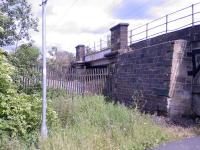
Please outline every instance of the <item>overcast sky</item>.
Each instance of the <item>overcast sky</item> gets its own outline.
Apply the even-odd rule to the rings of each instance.
[[[169,13],[188,6],[194,3],[200,2],[198,0],[48,0],[47,7],[47,47],[56,46],[60,48],[60,49],[69,51],[75,53],[75,48],[78,44],[93,45],[94,41],[99,41],[100,38],[106,39],[106,35],[109,33],[109,29],[120,22],[128,23],[130,24],[129,29],[131,29],[139,25],[144,24],[156,18],[161,17]],[[33,32],[32,37],[38,47],[41,47],[41,7],[39,5],[42,0],[27,0],[32,4],[33,10],[33,14],[40,19],[39,28],[40,32],[37,33]]]

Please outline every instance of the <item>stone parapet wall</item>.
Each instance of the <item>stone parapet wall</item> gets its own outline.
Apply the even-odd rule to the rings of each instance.
[[[165,34],[161,35],[138,42],[131,45],[130,44],[130,48],[135,49],[137,49],[150,46],[161,43],[174,40],[182,39],[186,40],[190,42],[191,41],[196,41],[200,40],[200,25],[195,25],[197,26],[194,26],[179,30]]]
[[[114,77],[115,79],[114,87],[115,87],[114,94],[116,99],[122,103],[124,103],[127,105],[134,105],[133,97],[135,92],[141,93],[143,98],[139,103],[141,103],[146,111],[167,113],[167,98],[169,97],[170,77],[171,69],[172,65],[173,49],[173,41],[164,43],[145,48],[139,49],[119,55],[118,60],[116,66],[116,72]]]
[[[191,61],[185,56],[187,42],[183,40],[177,40],[163,43],[125,53],[118,56],[118,60],[116,64],[116,71],[113,77],[114,96],[116,100],[120,102],[130,106],[135,104],[134,98],[136,98],[137,104],[144,110],[150,112],[156,112],[160,114],[166,114],[182,115],[189,112],[188,110],[191,109],[191,83],[192,79],[191,77],[187,78],[188,77],[187,72],[188,67],[191,67]],[[139,97],[134,93],[140,93]],[[181,93],[184,94],[181,98]],[[171,88],[175,85],[174,89]],[[178,73],[175,72],[178,70]]]

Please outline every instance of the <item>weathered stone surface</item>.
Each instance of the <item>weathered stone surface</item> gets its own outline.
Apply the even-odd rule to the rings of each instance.
[[[112,91],[109,95],[115,100],[130,106],[135,104],[134,98],[138,99],[137,101],[141,106],[143,110],[150,112],[156,112],[162,114],[167,114],[173,117],[184,115],[196,114],[200,116],[200,90],[196,87],[200,87],[200,72],[198,76],[194,76],[194,68],[198,69],[194,65],[193,48],[200,48],[200,25],[198,25],[155,37],[150,39],[135,43],[128,48],[127,47],[128,24],[119,24],[111,29],[111,48],[112,52],[104,59],[108,59],[110,63],[109,66],[115,67],[116,71],[109,79],[112,83],[111,87]],[[134,95],[136,91],[140,93],[139,97]]]
[[[197,26],[190,27],[176,31],[166,34],[161,35],[153,38],[150,38],[150,39],[135,43],[130,46],[132,49],[136,49],[149,46],[162,43],[164,42],[171,41],[179,39],[183,39],[189,41],[196,41],[200,40],[200,25],[195,25]]]
[[[172,117],[184,115],[190,115],[192,111],[191,112],[192,106],[192,77],[188,76],[188,68],[186,67],[192,68],[192,62],[186,63],[186,61],[188,59],[184,59],[188,57],[187,53],[191,50],[186,46],[189,44],[186,40],[178,40],[174,42],[173,55],[171,72],[170,85],[170,90],[169,97],[171,97],[171,100],[167,102],[169,102],[169,115]]]
[[[133,105],[137,103],[143,108],[141,109],[150,112],[155,112],[159,114],[167,114],[171,116],[184,115],[188,115],[191,113],[192,99],[192,77],[188,76],[188,67],[192,69],[192,62],[188,61],[188,57],[186,53],[191,50],[188,47],[188,42],[184,40],[175,40],[177,41],[172,41],[154,45],[149,47],[139,49],[119,55],[116,65],[117,69],[115,74],[113,77],[115,82],[113,88],[114,86],[114,93],[112,94],[118,101],[127,105]],[[135,95],[135,91],[141,94],[139,95]]]
[[[125,23],[121,23],[115,26],[110,29],[111,33],[111,49],[112,51],[116,51],[120,49],[127,49],[128,47],[128,25],[130,24]]]
[[[173,53],[173,42],[168,42],[146,48],[136,50],[122,54],[118,56],[118,60],[116,66],[117,66],[117,70],[114,76],[115,80],[115,91],[114,95],[117,100],[128,105],[132,105],[136,102],[133,101],[134,98],[139,99],[140,106],[142,104],[143,109],[149,112],[161,112],[166,115],[167,111],[167,99],[169,96],[170,76],[172,63]],[[138,97],[134,95],[136,91],[140,93]]]
[[[193,94],[193,104],[192,102],[193,106],[193,110],[195,114],[200,116],[200,93],[198,94],[194,93],[196,94]]]
[[[84,62],[85,60],[85,45],[79,45],[77,46],[76,47],[76,61],[79,62]]]

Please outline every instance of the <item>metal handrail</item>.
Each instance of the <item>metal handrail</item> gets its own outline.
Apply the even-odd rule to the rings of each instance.
[[[104,50],[110,48],[111,35],[109,34],[107,34],[105,39],[105,36],[104,38],[99,40],[100,41],[93,42],[93,46],[88,46],[90,45],[86,46],[89,47],[92,52],[96,52]]]
[[[198,15],[196,14],[200,14],[200,11],[194,11],[196,6],[199,5],[200,5],[200,2],[193,4],[187,7],[183,8],[179,10],[168,14],[164,16],[154,20],[144,25],[139,26],[129,31],[129,36],[130,44],[132,44],[139,41],[144,40],[156,35],[160,35],[162,33],[167,33],[181,29],[185,27],[192,26],[197,24],[200,23],[200,18],[198,21],[195,17]],[[170,30],[169,25],[173,22],[179,21],[186,18],[188,18],[191,17],[191,23],[188,24],[181,27],[176,28],[172,30]],[[191,13],[186,13],[188,14],[183,16],[175,18],[177,19],[169,20],[169,17],[172,17],[172,15],[178,14],[178,13],[188,9],[191,9]],[[165,26],[165,29],[160,28],[162,31],[155,33],[150,33],[149,31],[153,32],[151,30],[161,27],[161,26]],[[159,20],[163,19],[164,17],[165,19],[164,23],[158,23],[158,25],[154,25],[153,27],[149,28],[152,24],[153,23],[157,22]],[[142,37],[138,37],[140,34],[141,36]],[[143,34],[146,33],[145,35],[141,35],[142,34]],[[143,28],[145,29],[140,29]]]
[[[150,30],[155,29],[155,28],[166,25],[166,23],[164,23],[159,25],[158,25],[154,27],[147,29]]]
[[[181,17],[178,18],[170,21],[168,23],[174,22],[178,20],[179,20],[192,16],[192,14],[191,14],[189,15],[188,15]]]

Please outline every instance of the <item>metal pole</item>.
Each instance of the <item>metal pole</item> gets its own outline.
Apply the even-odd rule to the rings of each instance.
[[[96,51],[95,41],[94,44],[94,51]]]
[[[168,15],[166,15],[166,34],[168,31]]]
[[[192,6],[192,26],[194,26],[194,4],[192,4],[191,8]]]
[[[100,38],[100,52],[102,49],[102,40]]]
[[[146,25],[146,40],[148,37],[148,22]]]
[[[132,35],[133,37],[132,33],[132,29],[130,32],[130,46],[132,43]]]
[[[46,96],[46,6],[45,8],[47,0],[42,0],[42,45],[43,61],[43,73],[42,90],[42,120],[41,131],[41,135],[42,139],[46,139],[47,138],[47,134],[48,130],[47,132],[46,119],[46,111],[47,107]]]

